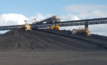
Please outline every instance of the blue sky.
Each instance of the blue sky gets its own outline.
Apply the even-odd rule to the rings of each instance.
[[[21,24],[25,23],[23,22],[26,18],[27,20],[29,19],[38,18],[36,19],[41,20],[53,15],[57,15],[60,16],[61,20],[70,20],[81,19],[98,18],[107,17],[107,0],[0,0],[0,26],[7,25],[12,25]],[[97,32],[101,33],[101,32],[105,33],[107,32],[106,28],[107,24],[103,24],[105,25],[99,25],[89,26],[89,28],[91,32]],[[78,27],[65,27],[61,29],[70,29],[70,30],[74,28],[80,28]],[[2,33],[5,31],[0,32]],[[84,27],[83,25],[82,27]],[[31,21],[30,22],[31,24]]]
[[[107,0],[0,0],[0,14],[9,13],[16,13],[25,15],[26,17],[30,17],[36,15],[37,13],[48,14],[56,14],[60,16],[60,15],[67,14],[67,13],[68,12],[64,11],[64,7],[67,5],[78,4],[103,4],[103,5],[107,3]]]

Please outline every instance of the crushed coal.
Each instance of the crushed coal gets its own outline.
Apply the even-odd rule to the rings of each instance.
[[[53,51],[51,50],[56,51],[90,51],[103,50],[107,50],[107,37],[96,35],[92,34],[91,37],[81,36],[76,35],[72,35],[70,31],[63,31],[47,30],[34,30],[30,31],[20,30],[15,29],[13,30],[12,30],[4,34],[0,35],[0,50],[27,50],[42,51]]]

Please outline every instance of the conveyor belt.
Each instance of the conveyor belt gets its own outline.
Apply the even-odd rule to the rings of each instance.
[[[68,26],[72,26],[85,25],[85,22],[88,22],[88,25],[99,24],[106,24],[107,22],[107,18],[99,18],[95,19],[90,19],[82,20],[68,21],[57,22],[57,25],[58,23],[61,27]],[[0,30],[10,30],[15,29],[20,26],[23,26],[21,25],[14,25],[10,26],[0,26]],[[47,24],[43,23],[45,24],[38,24],[40,25],[33,24],[29,24],[33,27],[31,28],[42,28],[53,25],[54,24]]]

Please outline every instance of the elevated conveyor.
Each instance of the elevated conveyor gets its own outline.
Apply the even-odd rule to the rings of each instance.
[[[57,22],[57,25],[58,23],[60,27],[69,26],[74,26],[85,25],[85,22],[88,22],[88,25],[101,24],[106,24],[107,22],[107,18],[97,18],[95,19],[91,19],[79,20],[69,21],[65,21]],[[10,30],[18,28],[20,26],[24,26],[22,25],[13,25],[9,26],[0,26],[0,30]],[[45,23],[43,24],[30,24],[31,26],[31,28],[42,28],[53,25],[53,24],[48,23],[50,24]]]

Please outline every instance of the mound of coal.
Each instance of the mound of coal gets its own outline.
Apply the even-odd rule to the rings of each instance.
[[[30,31],[20,30],[13,30],[11,31],[10,31],[0,36],[0,50],[35,50],[40,51],[45,50],[43,51],[51,50],[60,51],[58,50],[65,51],[85,51],[92,50],[90,51],[94,50],[92,51],[97,50],[107,50],[107,37],[100,36],[96,35],[92,35],[91,37],[79,36],[75,36],[67,33],[70,33],[70,31],[65,31],[64,33],[64,31],[44,30],[34,30]]]

